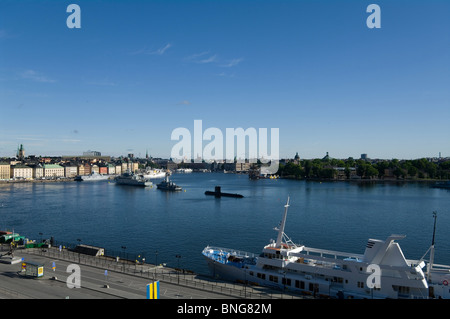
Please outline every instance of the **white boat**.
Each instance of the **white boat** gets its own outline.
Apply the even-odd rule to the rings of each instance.
[[[188,168],[180,168],[175,170],[177,171],[175,172],[180,173],[192,173],[193,171],[192,169]]]
[[[259,256],[251,253],[230,249],[211,246],[207,246],[202,252],[214,277],[245,283],[272,287],[317,297],[334,298],[382,299],[386,298],[399,299],[417,299],[440,298],[449,299],[450,266],[433,264],[434,244],[430,247],[430,262],[426,265],[423,257],[419,260],[409,260],[405,258],[399,245],[396,241],[406,237],[402,235],[391,235],[386,240],[368,239],[364,254],[357,254],[313,248],[294,244],[286,235],[284,231],[289,201],[288,199],[282,221],[278,230],[277,240],[266,245]]]
[[[105,180],[109,179],[110,176],[97,173],[98,172],[94,172],[89,175],[80,175],[76,176],[74,180],[77,181],[96,181]]]
[[[138,186],[145,187],[152,186],[153,183],[150,180],[146,179],[141,175],[135,174],[128,171],[117,177],[115,179],[116,184],[121,185]]]
[[[147,179],[154,179],[163,178],[166,176],[166,172],[160,169],[150,169],[152,170],[147,170],[143,173],[143,177]]]

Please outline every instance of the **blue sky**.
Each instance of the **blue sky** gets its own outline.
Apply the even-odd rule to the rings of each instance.
[[[143,157],[147,150],[153,157],[168,157],[176,141],[171,141],[171,131],[180,126],[193,131],[194,120],[202,120],[203,128],[216,127],[225,132],[225,128],[280,128],[280,157],[293,157],[297,151],[302,158],[323,157],[327,151],[335,158],[359,157],[362,152],[373,158],[416,158],[432,156],[450,156],[450,54],[449,1],[376,1],[301,1],[232,1],[172,1],[93,1],[12,1],[0,0],[0,156],[14,156],[18,144],[23,144],[28,155],[70,155],[93,149],[114,156],[130,153]],[[66,7],[73,2],[81,7],[81,29],[68,29]],[[381,29],[368,29],[366,7],[373,2],[381,7]]]

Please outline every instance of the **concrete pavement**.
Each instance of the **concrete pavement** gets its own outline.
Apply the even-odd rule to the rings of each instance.
[[[151,283],[157,280],[160,282],[160,299],[281,299],[297,299],[302,297],[295,295],[288,295],[278,291],[274,291],[260,287],[254,287],[214,281],[206,277],[202,277],[192,273],[183,273],[171,268],[163,267],[156,267],[150,264],[138,265],[133,263],[100,257],[81,255],[68,251],[62,252],[55,248],[42,249],[19,249],[15,251],[15,256],[21,257],[26,261],[38,262],[44,265],[44,275],[39,278],[29,278],[23,275],[21,263],[13,264],[0,263],[0,298],[11,299],[146,299],[147,284]],[[79,267],[79,271],[73,272],[69,267]],[[77,282],[77,274],[79,274],[79,281]]]

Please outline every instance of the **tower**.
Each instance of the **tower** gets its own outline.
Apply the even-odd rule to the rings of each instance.
[[[23,144],[20,144],[20,147],[18,147],[17,154],[17,156],[16,156],[19,160],[23,160],[25,157],[25,149],[23,148]]]

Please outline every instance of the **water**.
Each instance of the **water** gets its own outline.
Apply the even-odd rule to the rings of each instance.
[[[58,241],[77,243],[79,239],[84,243],[143,257],[149,262],[165,263],[170,266],[179,266],[200,273],[207,273],[207,266],[200,253],[207,244],[259,253],[264,245],[276,237],[275,227],[280,223],[287,197],[290,196],[290,204],[285,231],[293,241],[313,247],[357,253],[363,253],[368,238],[384,239],[391,234],[404,234],[408,236],[400,242],[406,258],[415,259],[423,256],[431,244],[433,225],[432,211],[438,211],[435,262],[450,265],[450,242],[448,237],[450,226],[450,191],[430,188],[427,183],[365,184],[341,182],[324,183],[286,180],[266,180],[252,181],[245,175],[214,173],[173,174],[172,180],[183,187],[183,191],[174,193],[157,190],[156,186],[149,188],[119,186],[107,181],[87,182],[0,184],[0,229],[11,229],[31,239],[48,238],[52,236]],[[244,198],[218,198],[204,195],[205,190],[214,190],[215,185],[220,185],[223,192],[240,193]]]

